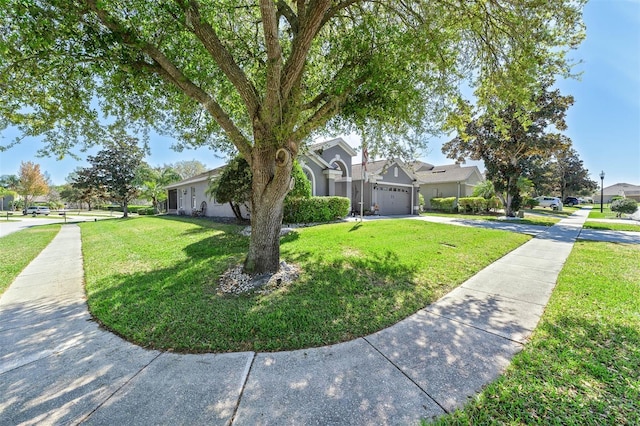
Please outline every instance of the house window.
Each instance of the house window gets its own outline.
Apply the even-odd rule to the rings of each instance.
[[[396,167],[398,166],[394,167],[394,177],[396,177],[397,179],[398,175],[398,167]]]
[[[195,187],[191,187],[192,205],[192,209],[196,209],[196,196]]]

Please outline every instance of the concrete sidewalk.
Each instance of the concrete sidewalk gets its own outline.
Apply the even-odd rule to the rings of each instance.
[[[589,211],[580,210],[478,273],[442,299],[393,326],[369,336],[331,346],[287,352],[185,355],[145,350],[99,328],[88,313],[84,297],[80,229],[75,225],[65,225],[47,248],[20,274],[0,300],[0,424],[224,424],[245,425],[268,424],[414,424],[460,407],[483,386],[498,377],[527,340],[543,312],[557,278]]]

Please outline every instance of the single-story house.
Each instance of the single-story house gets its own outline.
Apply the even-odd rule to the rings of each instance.
[[[305,174],[311,183],[312,196],[342,196],[351,200],[351,208],[354,213],[360,212],[361,203],[367,212],[382,215],[404,215],[417,214],[419,210],[419,192],[423,195],[428,208],[431,197],[466,197],[472,194],[474,186],[485,179],[476,166],[464,167],[459,164],[440,166],[435,166],[419,161],[405,163],[399,160],[380,160],[367,163],[366,168],[359,162],[354,164],[352,160],[357,154],[341,137],[312,145],[299,155],[298,160]],[[223,166],[182,181],[167,186],[168,195],[167,210],[169,214],[180,214],[191,215],[195,212],[205,216],[233,217],[233,212],[228,204],[220,204],[205,194],[211,180],[221,172]],[[243,211],[243,215],[247,218],[249,212]]]
[[[307,177],[311,183],[312,195],[319,196],[342,196],[351,199],[351,182],[352,158],[357,154],[341,137],[309,146],[307,150],[299,155],[298,161]],[[210,197],[205,193],[211,180],[223,170],[223,166],[166,186],[168,194],[167,203],[167,210],[168,214],[193,215],[195,211],[200,215],[212,217],[234,217],[233,211],[228,203],[221,204]],[[250,213],[243,209],[243,216],[248,217]]]
[[[626,198],[630,198],[640,202],[640,186],[626,183],[618,183],[604,188],[602,192],[603,198],[604,203],[607,204],[611,202],[611,198],[615,196],[621,196]],[[593,196],[594,202],[599,203],[600,202],[601,192],[599,191],[595,191]]]

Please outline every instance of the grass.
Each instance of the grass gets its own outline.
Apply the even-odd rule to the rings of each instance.
[[[0,295],[4,292],[25,267],[46,247],[57,234],[61,225],[57,224],[50,224],[52,225],[39,226],[22,230],[5,236],[0,239]]]
[[[610,223],[604,222],[586,221],[582,228],[601,230],[626,231],[631,231],[640,232],[640,225],[636,225],[631,223],[627,224],[621,223]]]
[[[500,424],[522,425],[527,424],[557,424],[570,425],[585,424],[640,425],[640,276],[640,246],[609,243],[578,241],[564,268],[542,319],[525,349],[515,357],[504,375],[489,386],[463,409],[437,420],[437,425]]]
[[[493,261],[528,240],[529,236],[501,231],[450,226],[409,220],[372,221],[363,224],[343,223],[301,229],[282,238],[281,255],[287,262],[299,265],[305,273],[297,282],[266,295],[256,293],[239,296],[221,296],[216,291],[219,274],[243,259],[248,246],[248,238],[237,234],[239,227],[190,218],[143,217],[81,224],[88,302],[91,312],[103,325],[141,346],[183,352],[271,351],[295,349],[330,344],[369,334],[403,319],[444,294]]]
[[[610,210],[609,205],[604,205],[602,214],[600,211],[600,204],[594,204],[592,209],[588,217],[594,219],[618,219],[617,213]]]

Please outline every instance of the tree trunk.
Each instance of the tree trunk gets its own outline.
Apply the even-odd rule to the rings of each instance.
[[[508,217],[515,217],[515,213],[513,210],[512,203],[514,192],[514,190],[517,190],[517,179],[513,176],[509,176],[507,184],[506,198],[505,209],[505,215]]]
[[[254,149],[251,163],[252,175],[251,216],[251,233],[249,250],[244,265],[244,272],[251,274],[274,273],[279,270],[280,254],[280,231],[282,223],[284,199],[290,188],[292,164],[293,159],[290,151],[283,148],[277,149],[273,147],[261,149]]]

